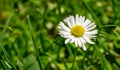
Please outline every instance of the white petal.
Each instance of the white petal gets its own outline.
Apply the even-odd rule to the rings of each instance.
[[[72,33],[65,31],[59,30],[59,33],[67,35],[70,35]]]
[[[75,42],[75,46],[78,47],[77,37],[76,39],[75,37],[75,41],[73,42]]]
[[[82,47],[85,52],[86,50],[86,45],[85,47],[84,43]]]
[[[98,36],[88,34],[84,34],[84,36],[91,38],[89,39],[94,38]]]
[[[85,27],[91,23],[92,22],[88,19],[86,19],[83,25],[83,27]]]
[[[64,21],[68,26],[70,29],[72,26],[69,20],[71,18],[67,17],[69,18],[64,19]]]
[[[81,20],[81,23],[84,24],[85,19],[84,15]]]
[[[61,23],[58,25],[61,30],[64,30],[70,32],[70,29],[66,26],[65,25],[63,22],[59,22]]]
[[[90,28],[96,24],[94,23],[92,23],[87,26],[86,27],[86,28]]]
[[[81,15],[78,19],[78,22],[81,26],[82,24],[82,17]]]
[[[91,31],[85,32],[85,34],[97,34],[98,32],[98,30],[95,30]]]
[[[64,34],[60,33],[58,34],[65,38],[68,38],[72,35],[68,34]]]
[[[65,44],[69,43],[70,42],[70,38],[69,38],[65,40]]]
[[[77,40],[73,37],[71,37],[71,39],[70,43],[76,42],[74,41]]]
[[[64,38],[71,38],[73,36],[71,35],[64,35]]]
[[[76,25],[75,24],[75,21],[74,16],[70,16],[70,19],[69,20],[72,26]]]
[[[85,29],[88,31],[89,31],[95,28],[97,26],[95,25],[90,28]]]
[[[75,41],[75,46],[78,47],[77,41]]]
[[[81,39],[80,37],[81,40],[82,45],[83,44],[86,43],[86,42],[83,37]]]
[[[80,37],[78,40],[78,46],[81,47],[82,47],[82,43]]]
[[[93,44],[95,43],[91,41],[88,37],[84,36],[83,37],[89,44]]]

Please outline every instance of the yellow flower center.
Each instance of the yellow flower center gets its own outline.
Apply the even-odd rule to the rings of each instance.
[[[76,37],[80,37],[84,34],[85,30],[81,25],[77,25],[71,28],[71,34],[75,36]]]

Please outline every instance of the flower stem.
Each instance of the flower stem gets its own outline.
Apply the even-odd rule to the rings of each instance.
[[[77,54],[77,49],[79,48],[76,48],[74,54],[74,56],[72,66],[72,70],[75,70],[75,62]]]

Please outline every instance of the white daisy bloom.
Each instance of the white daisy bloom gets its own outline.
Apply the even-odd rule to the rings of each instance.
[[[90,23],[92,22],[88,19],[84,19],[86,18],[83,16],[78,16],[78,14],[76,14],[75,18],[74,16],[70,16],[63,20],[65,21],[61,22],[60,22],[58,26],[59,30],[59,35],[60,35],[66,39],[65,42],[65,44],[70,43],[75,43],[76,48],[77,47],[81,47],[85,52],[86,50],[86,46],[85,45],[86,43],[93,44],[95,43],[90,40],[94,38],[95,38],[98,31],[96,29],[95,31],[96,24],[94,23]]]

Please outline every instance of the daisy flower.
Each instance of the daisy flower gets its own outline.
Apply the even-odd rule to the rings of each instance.
[[[81,47],[85,52],[86,50],[86,46],[85,45],[86,43],[93,44],[94,44],[93,40],[92,42],[91,39],[95,38],[98,31],[96,29],[95,31],[96,24],[91,22],[89,19],[85,19],[85,17],[83,16],[78,16],[78,14],[76,14],[75,18],[74,16],[70,16],[64,19],[63,22],[61,22],[58,24],[59,34],[60,35],[64,38],[66,39],[65,42],[65,44],[70,43],[74,43],[76,47]]]

